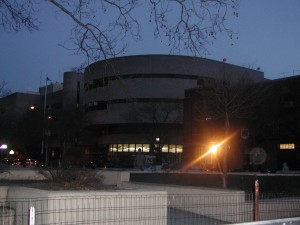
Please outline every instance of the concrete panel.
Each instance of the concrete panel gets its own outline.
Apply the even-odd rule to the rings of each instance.
[[[167,193],[154,191],[114,191],[110,192],[106,191],[47,191],[29,188],[15,187],[11,187],[8,192],[7,201],[9,204],[16,212],[15,217],[17,224],[26,224],[28,217],[28,210],[31,206],[35,207],[36,213],[36,224],[97,224],[101,223],[109,225],[139,225],[143,224],[148,225],[167,225]]]
[[[120,171],[102,170],[98,170],[97,173],[97,175],[102,177],[103,178],[102,183],[105,185],[116,185],[121,182],[126,181],[128,182],[130,178],[130,171]]]
[[[168,185],[159,185],[151,183],[129,182],[122,182],[121,188],[133,189],[142,190],[165,191],[167,192],[169,197],[168,206],[174,208],[185,211],[210,217],[218,220],[222,220],[230,223],[235,222],[250,221],[252,214],[252,208],[250,208],[245,203],[245,193],[241,191],[218,189],[186,186]]]
[[[8,187],[6,186],[0,186],[0,200],[1,202],[5,201],[5,200],[7,197]]]
[[[46,180],[46,177],[42,174],[41,174],[39,170],[25,169],[18,168],[16,169],[12,169],[2,173],[0,173],[0,180]]]

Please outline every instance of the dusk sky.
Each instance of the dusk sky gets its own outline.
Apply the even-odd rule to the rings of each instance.
[[[227,59],[227,63],[254,68],[260,67],[265,74],[266,78],[272,79],[296,75],[300,75],[300,0],[241,0],[238,19],[228,20],[232,29],[238,33],[238,39],[232,41],[225,36],[219,36],[215,43],[207,47],[210,53],[206,58],[222,61],[223,57]],[[17,33],[6,33],[0,29],[1,40],[0,45],[0,59],[1,63],[0,82],[4,80],[7,84],[6,88],[10,89],[13,92],[25,92],[29,91],[38,92],[39,87],[45,85],[45,77],[48,76],[52,81],[62,82],[63,73],[70,70],[71,68],[80,66],[84,60],[82,57],[74,55],[74,53],[63,48],[59,44],[64,42],[68,39],[70,29],[69,20],[53,6],[49,3],[43,1],[40,22],[40,30],[32,33],[25,30]],[[152,30],[147,30],[147,26],[143,26],[143,41],[137,43],[131,42],[126,55],[153,54],[170,54],[166,44],[152,38]]]

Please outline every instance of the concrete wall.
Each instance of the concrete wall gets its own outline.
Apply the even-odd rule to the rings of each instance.
[[[44,175],[40,173],[40,170],[22,169],[17,167],[17,169],[9,169],[5,171],[0,173],[0,180],[45,180],[47,179]]]
[[[300,174],[287,173],[283,174],[251,173],[228,173],[227,180],[228,185],[228,189],[242,190],[249,193],[253,193],[255,180],[258,179],[260,186],[260,193],[294,193],[300,191]],[[201,187],[218,188],[222,188],[222,173],[218,172],[208,172],[194,171],[196,172],[182,171],[183,172],[177,171],[179,172],[161,173],[146,173],[148,172],[140,173],[132,172],[130,175],[130,181],[135,182],[143,182],[160,184],[171,185],[196,186]]]
[[[74,112],[79,109],[76,107],[80,107],[82,106],[83,96],[83,85],[84,87],[83,80],[83,74],[74,72],[65,72],[64,75],[63,91],[62,94],[63,110],[71,110]]]
[[[6,205],[15,210],[14,218],[17,224],[26,224],[28,220],[28,211],[30,207],[35,207],[35,218],[36,224],[89,224],[124,225],[138,225],[142,224],[167,225],[167,192],[151,191],[114,191],[110,192],[106,191],[47,191],[29,188],[19,187],[10,187],[8,192]]]
[[[118,76],[120,79],[110,79],[106,85],[86,90],[84,95],[85,97],[84,104],[88,105],[98,101],[109,101],[106,110],[97,110],[87,113],[89,119],[91,123],[100,124],[109,124],[128,123],[128,119],[126,119],[124,115],[132,110],[133,102],[113,103],[113,100],[140,99],[157,99],[164,100],[165,104],[173,102],[170,99],[184,100],[184,90],[197,87],[197,78],[206,77],[215,77],[224,69],[233,76],[243,76],[248,75],[255,81],[263,81],[264,77],[263,72],[249,69],[217,61],[202,58],[182,56],[160,55],[141,55],[137,56],[121,57],[93,63],[86,68],[84,75],[86,84],[95,80]],[[137,104],[143,109],[147,104],[149,108],[149,103]],[[131,75],[145,75],[140,77],[125,77]],[[155,75],[153,78],[149,75]],[[134,105],[137,105],[136,101]]]
[[[1,173],[0,174],[0,180],[9,180],[13,181],[22,180],[31,180],[38,181],[47,180],[49,176],[45,177],[45,172],[47,175],[47,170],[44,170],[44,169],[39,170],[27,168],[16,167],[13,169],[9,170],[9,169]],[[104,177],[102,181],[104,185],[116,185],[120,182],[125,181],[129,181],[130,173],[130,171],[121,171],[99,170],[94,170],[91,172],[93,172],[97,171],[97,175]],[[87,174],[91,170],[86,170]],[[41,171],[42,170],[43,172],[42,174]]]
[[[238,223],[253,221],[253,201],[244,191],[228,190],[221,189],[174,185],[162,185],[150,183],[130,182],[122,182],[121,188],[140,190],[165,191],[168,193],[168,207],[181,210],[182,211],[188,212],[231,223]],[[287,218],[300,216],[300,197],[274,198],[259,200],[259,220],[270,220],[280,218]]]
[[[103,184],[106,185],[114,185],[121,186],[122,182],[126,182],[129,181],[130,177],[130,171],[98,171],[97,174],[103,176]]]
[[[257,70],[253,70],[230,64],[204,58],[196,57],[173,55],[136,55],[132,56],[118,57],[107,60],[99,61],[89,65],[85,70],[85,76],[89,79],[94,79],[102,76],[103,77],[111,75],[138,74],[184,74],[202,76],[213,76],[224,68],[232,72],[232,74],[236,73],[240,74],[246,71],[255,81],[264,80],[264,73]]]
[[[221,220],[232,223],[233,222],[240,222],[251,221],[252,209],[248,207],[240,207],[245,204],[245,193],[242,191],[227,190],[221,189],[206,188],[186,186],[172,185],[160,185],[151,183],[129,182],[122,182],[121,188],[141,190],[164,191],[168,192],[169,199],[168,203],[169,207],[201,215],[207,216],[214,219]]]

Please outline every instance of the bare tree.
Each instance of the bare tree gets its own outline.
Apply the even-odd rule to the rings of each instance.
[[[4,30],[9,31],[20,31],[23,27],[29,30],[30,31],[34,30],[38,30],[38,21],[36,16],[37,10],[35,7],[36,5],[35,0],[21,0],[23,1],[15,0],[0,0],[0,25]]]
[[[132,107],[125,115],[124,113],[124,118],[132,123],[138,123],[144,125],[139,127],[138,133],[143,133],[149,142],[153,144],[153,149],[150,151],[156,151],[157,155],[161,156],[161,151],[164,144],[170,142],[170,137],[172,132],[176,132],[175,126],[182,125],[183,121],[183,107],[181,103],[162,103],[155,102],[151,103],[147,103],[146,105],[136,105],[133,103]],[[174,124],[173,129],[167,128],[166,123],[169,127]]]
[[[164,40],[164,35],[167,39],[168,44],[171,48],[171,52],[178,52],[185,51],[190,52],[194,55],[200,55],[208,52],[206,48],[207,44],[214,41],[217,37],[218,33],[226,33],[231,39],[234,38],[235,34],[231,29],[227,28],[225,20],[228,16],[228,12],[232,12],[235,17],[238,17],[238,11],[239,1],[235,1],[197,0],[193,1],[183,0],[168,1],[162,0],[150,0],[151,5],[150,10],[150,21],[154,21],[155,25],[154,36]]]
[[[86,163],[87,158],[83,157],[88,155],[83,153],[81,158],[76,155],[76,151],[82,153],[83,146],[86,147],[87,142],[91,147],[94,143],[90,140],[95,137],[91,137],[91,134],[84,127],[88,125],[85,119],[82,111],[78,111],[76,112],[68,110],[57,112],[53,112],[53,117],[50,122],[48,127],[51,131],[54,137],[59,137],[59,141],[61,146],[60,153],[60,157],[61,166],[65,167],[68,161],[74,163],[75,159],[78,161],[81,161],[81,163]]]
[[[222,173],[223,173],[222,180],[223,187],[227,189],[227,152],[230,147],[229,143],[231,135],[231,128],[232,122],[250,120],[255,115],[256,109],[263,100],[262,95],[265,90],[263,83],[254,83],[251,79],[250,74],[247,73],[247,70],[242,74],[233,73],[223,68],[215,79],[211,79],[210,82],[199,89],[200,102],[197,106],[198,118],[201,121],[216,121],[223,124],[224,132],[224,140],[226,140],[223,145],[222,158],[223,156]]]
[[[128,119],[134,119],[135,122],[139,122],[156,124],[167,123],[182,123],[182,105],[179,103],[150,103],[148,104],[143,106],[137,107],[133,107],[132,112],[131,110],[128,114]]]
[[[7,88],[6,87],[7,83],[5,81],[1,81],[3,82],[0,82],[0,98],[3,97],[4,97],[10,94],[11,92],[11,90]]]
[[[170,48],[171,53],[177,53],[186,52],[195,55],[199,55],[207,53],[206,45],[214,41],[219,33],[226,33],[230,38],[234,38],[235,33],[230,29],[226,25],[225,19],[231,16],[238,17],[238,12],[239,0],[195,0],[191,1],[187,0],[152,0],[148,1],[144,0],[76,0],[72,1],[66,0],[46,0],[51,4],[57,8],[72,20],[74,25],[71,30],[70,47],[64,46],[76,52],[85,54],[89,60],[93,61],[113,57],[118,55],[127,49],[129,37],[135,41],[141,40],[141,26],[150,27],[141,23],[141,19],[135,17],[135,13],[139,10],[147,12],[154,29],[154,37],[159,39],[167,44]],[[23,0],[15,1],[0,0],[1,26],[5,29],[11,28],[16,31],[24,27],[30,30],[38,29],[36,16],[38,5],[34,0]]]

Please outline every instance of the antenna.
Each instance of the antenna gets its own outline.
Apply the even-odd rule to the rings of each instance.
[[[41,85],[42,72],[40,74],[40,83],[39,87],[41,87],[42,83]]]
[[[293,76],[295,76],[295,72],[300,72],[300,70],[298,68],[297,70],[293,70]]]
[[[278,74],[283,75],[283,77],[286,77],[286,74],[290,73],[288,72],[282,72]]]

